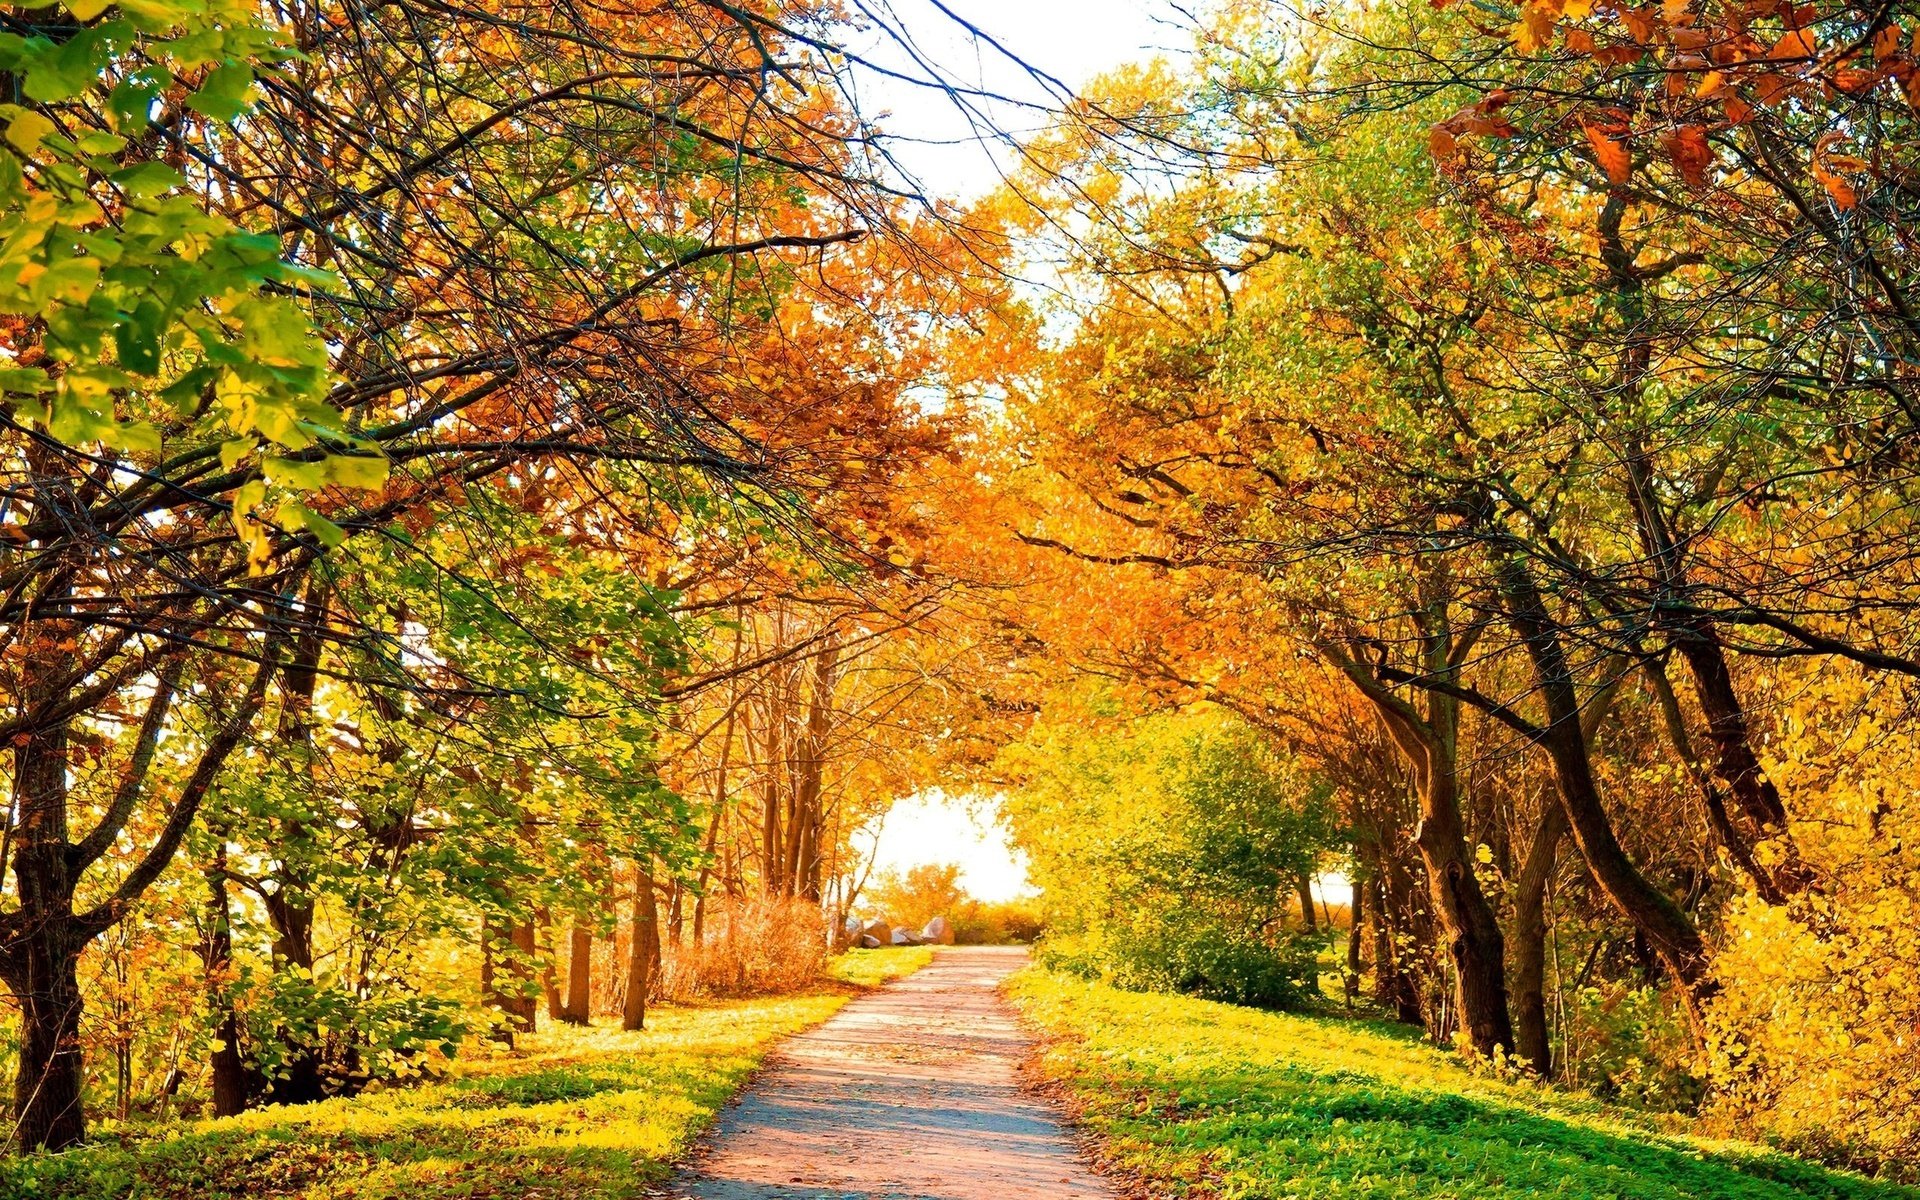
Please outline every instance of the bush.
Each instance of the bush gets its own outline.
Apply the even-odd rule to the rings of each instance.
[[[1029,944],[1038,940],[1046,927],[1037,899],[1021,898],[996,902],[966,901],[959,906],[951,916],[956,943],[966,945],[996,945]]]
[[[1218,1001],[1270,1009],[1297,1007],[1317,991],[1317,957],[1325,942],[1321,935],[1292,931],[1269,938],[1225,925],[1190,925],[1142,929],[1096,937],[1048,938],[1041,943],[1040,960],[1048,968],[1135,991],[1183,993]]]
[[[1109,731],[1091,736],[1078,728],[1037,728],[1006,756],[1008,773],[1019,781],[1004,803],[1020,845],[1029,855],[1033,879],[1043,888],[1048,933],[1042,959],[1076,974],[1133,989],[1178,992],[1269,1008],[1298,1004],[1317,994],[1316,956],[1325,941],[1309,933],[1289,931],[1297,885],[1335,840],[1329,788],[1229,713],[1202,709],[1119,721]]]
[[[659,994],[663,999],[686,1000],[780,994],[803,989],[824,977],[826,958],[823,917],[818,905],[807,900],[759,896],[711,899],[707,905],[703,942],[664,950]]]

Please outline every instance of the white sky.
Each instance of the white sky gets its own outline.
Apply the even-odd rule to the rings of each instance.
[[[990,45],[977,43],[939,4],[1001,45],[1023,63],[1075,90],[1106,70],[1187,45],[1188,36],[1170,22],[1176,13],[1161,0],[910,0],[864,0],[867,9],[911,40],[911,52],[876,27],[855,40],[854,48],[883,68],[926,80],[935,71],[951,83],[1040,103],[1057,102],[1044,85]],[[877,71],[858,72],[858,99],[864,112],[881,120],[893,154],[931,195],[963,199],[977,198],[999,183],[999,167],[1009,159],[1005,146],[990,146],[947,94],[891,78]],[[1033,132],[1042,122],[1039,113],[989,104],[991,124],[1011,133]]]
[[[897,801],[884,820],[876,850],[875,878],[889,870],[903,873],[908,868],[926,863],[955,864],[961,867],[960,885],[974,898],[987,901],[1005,900],[1029,892],[1025,856],[1011,846],[1005,829],[997,823],[993,801],[951,797],[935,791]]]

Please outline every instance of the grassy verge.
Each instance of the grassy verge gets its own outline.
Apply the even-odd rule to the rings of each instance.
[[[836,980],[859,987],[874,987],[917,971],[932,961],[934,950],[930,947],[911,947],[901,946],[874,950],[854,949],[830,961],[830,973]]]
[[[1010,996],[1051,1039],[1038,1062],[1042,1074],[1063,1088],[1116,1166],[1160,1194],[1195,1197],[1345,1200],[1558,1197],[1604,1200],[1783,1200],[1815,1196],[1835,1200],[1920,1200],[1920,1191],[1842,1174],[1750,1145],[1697,1138],[1583,1097],[1475,1075],[1450,1057],[1388,1026],[1263,1012],[1184,998],[1139,995],[1029,969],[1009,981]]]
[[[558,1028],[523,1039],[518,1053],[459,1062],[452,1076],[432,1084],[302,1107],[265,1109],[239,1117],[109,1132],[91,1144],[67,1153],[0,1160],[0,1200],[258,1200],[299,1197],[303,1200],[611,1200],[644,1195],[752,1072],[776,1040],[826,1019],[862,987],[916,971],[932,957],[924,948],[857,951],[833,962],[833,983],[812,994],[654,1010],[644,1032]]]

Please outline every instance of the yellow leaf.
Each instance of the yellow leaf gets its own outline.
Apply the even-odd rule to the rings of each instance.
[[[6,131],[6,140],[23,154],[30,155],[38,148],[43,138],[56,130],[53,121],[38,113],[29,111],[21,113],[10,122]]]

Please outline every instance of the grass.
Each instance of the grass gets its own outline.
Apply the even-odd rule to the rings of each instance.
[[[861,988],[911,973],[932,959],[928,949],[901,948],[854,952],[832,962],[830,982],[812,994],[655,1009],[644,1032],[561,1027],[522,1039],[519,1052],[457,1062],[449,1077],[433,1083],[308,1106],[267,1108],[235,1118],[120,1129],[67,1153],[0,1160],[0,1200],[260,1200],[282,1197],[310,1200],[506,1200],[609,1200],[646,1195],[780,1038],[824,1021]]]
[[[1063,1088],[1116,1167],[1155,1194],[1227,1200],[1431,1200],[1557,1197],[1603,1200],[1784,1200],[1920,1200],[1920,1191],[1836,1172],[1752,1145],[1689,1136],[1678,1126],[1606,1107],[1590,1097],[1480,1075],[1391,1025],[1270,1013],[1179,997],[1133,994],[1029,968],[1009,982],[1009,996],[1050,1038],[1037,1064],[1042,1074]]]
[[[835,980],[858,987],[870,988],[910,974],[929,964],[934,956],[934,948],[899,946],[872,950],[856,949],[830,960],[829,973]]]

